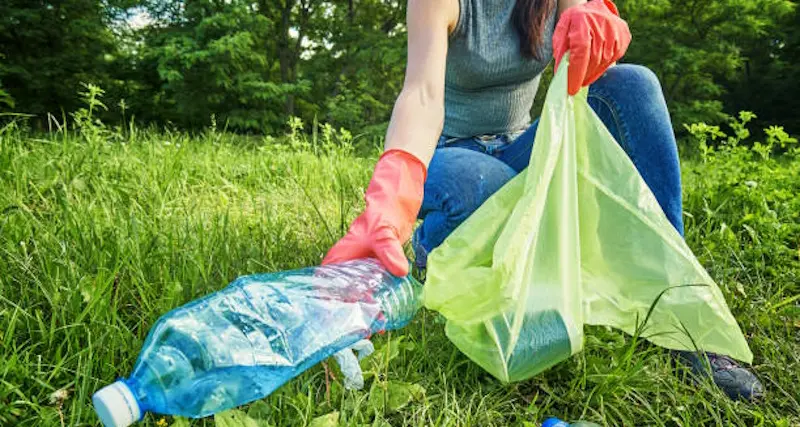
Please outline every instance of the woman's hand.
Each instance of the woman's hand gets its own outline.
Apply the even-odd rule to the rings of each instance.
[[[347,234],[328,252],[322,264],[327,264],[362,258],[377,258],[389,272],[396,276],[402,277],[408,274],[408,261],[403,251],[402,244],[410,238],[415,220],[422,202],[424,183],[427,171],[425,166],[419,159],[405,151],[394,149],[385,152],[378,162],[365,195],[366,209],[352,224]]]
[[[573,96],[584,86],[588,86],[599,78],[607,69],[624,55],[631,41],[631,36],[627,23],[620,18],[616,6],[609,0],[592,0],[586,3],[568,8],[561,15],[553,37],[553,47],[557,70],[564,53],[570,52],[568,76],[568,93]]]
[[[409,0],[407,17],[408,39],[408,58],[404,87],[395,103],[386,139],[386,151],[378,162],[365,196],[367,208],[352,224],[347,234],[328,253],[322,264],[327,264],[368,257],[376,258],[395,276],[407,276],[409,266],[401,245],[410,238],[417,215],[422,203],[424,183],[429,163],[441,132],[444,118],[444,88],[448,35],[455,26],[459,15],[458,0]]]

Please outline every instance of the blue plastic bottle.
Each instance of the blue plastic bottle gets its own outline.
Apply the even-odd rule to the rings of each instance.
[[[93,397],[94,408],[104,425],[118,427],[127,426],[140,419],[146,411],[197,418],[206,416],[265,397],[289,380],[328,357],[375,333],[404,327],[420,308],[421,285],[410,277],[400,278],[390,275],[376,260],[367,259],[338,264],[270,274],[261,274],[241,277],[224,289],[171,311],[159,319],[150,331],[131,375],[99,390]]]
[[[591,422],[580,421],[570,424],[557,418],[549,418],[542,423],[542,427],[600,427],[599,425]]]

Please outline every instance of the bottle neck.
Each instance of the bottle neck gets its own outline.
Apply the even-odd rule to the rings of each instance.
[[[419,282],[409,275],[403,278],[395,278],[396,282],[393,286],[389,286],[376,293],[375,298],[380,304],[382,317],[381,321],[383,330],[391,330],[401,328],[407,325],[422,306],[422,292],[423,286]]]

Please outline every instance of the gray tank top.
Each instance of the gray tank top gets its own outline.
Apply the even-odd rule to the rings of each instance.
[[[552,57],[552,35],[555,25],[555,11],[542,11],[550,15],[544,35],[545,44],[542,53],[543,61],[523,56],[520,51],[520,39],[510,19],[516,0],[460,0],[460,11],[458,23],[450,36],[446,66],[445,93],[445,117],[443,135],[451,137],[468,137],[489,134],[502,134],[524,129],[530,122],[530,113],[539,84],[540,75]]]

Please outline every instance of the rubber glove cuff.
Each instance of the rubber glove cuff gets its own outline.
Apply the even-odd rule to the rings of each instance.
[[[376,165],[374,173],[365,195],[366,207],[364,211],[351,225],[347,235],[334,245],[323,260],[323,264],[341,262],[353,259],[372,257],[377,258],[394,276],[406,276],[409,270],[408,263],[401,245],[410,238],[416,218],[422,203],[424,184],[427,173],[425,165],[413,155],[403,150],[393,149],[385,152]]]

